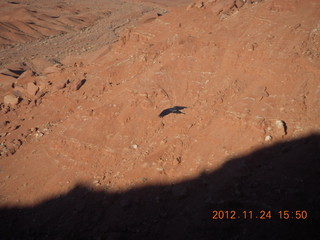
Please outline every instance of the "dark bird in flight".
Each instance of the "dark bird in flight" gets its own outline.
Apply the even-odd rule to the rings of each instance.
[[[161,118],[171,113],[180,114],[186,114],[182,112],[180,110],[187,108],[188,107],[180,106],[174,106],[174,107],[163,110],[159,115],[160,119]]]

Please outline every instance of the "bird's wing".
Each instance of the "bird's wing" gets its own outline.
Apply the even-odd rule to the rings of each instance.
[[[182,106],[174,106],[173,108],[177,110],[181,110],[186,108],[188,107]]]
[[[173,112],[173,109],[172,108],[169,108],[164,110],[159,114],[160,119],[161,118]]]

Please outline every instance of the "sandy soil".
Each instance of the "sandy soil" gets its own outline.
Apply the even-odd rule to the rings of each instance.
[[[97,1],[28,1],[0,1],[0,109],[0,215],[0,234],[6,239],[229,239],[291,239],[295,237],[315,239],[320,238],[318,228],[320,204],[319,180],[320,172],[320,19],[320,2],[316,0],[212,1]],[[237,219],[212,220],[214,210],[237,211]],[[160,119],[158,115],[163,109],[179,105],[188,107],[180,114],[170,114]],[[290,219],[280,219],[279,211],[290,210]],[[261,211],[272,211],[272,218],[261,220]],[[308,211],[307,219],[297,219],[297,211]],[[253,219],[244,219],[242,211],[254,211]]]

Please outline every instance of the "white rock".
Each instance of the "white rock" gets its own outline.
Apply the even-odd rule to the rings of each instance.
[[[268,142],[272,140],[272,136],[268,135],[265,137],[265,141]]]
[[[276,126],[279,128],[283,128],[283,121],[281,120],[276,120]]]
[[[287,127],[285,122],[281,120],[276,120],[276,125],[279,130],[280,130],[282,135],[286,135],[287,133]]]
[[[17,98],[16,96],[9,94],[11,95],[6,95],[4,98],[4,103],[5,105],[9,105],[13,106],[18,104],[19,102],[18,96]]]

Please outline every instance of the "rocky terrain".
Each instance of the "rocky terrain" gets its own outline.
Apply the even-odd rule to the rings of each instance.
[[[146,1],[93,1],[53,0],[42,2],[30,0],[1,1],[0,9],[0,234],[5,239],[275,239],[320,238],[317,226],[320,219],[320,157],[320,2],[316,0],[266,0]],[[185,106],[181,114],[171,114],[159,119],[161,111],[174,106]],[[226,214],[215,220],[213,210],[236,211],[236,220]],[[273,215],[261,219],[264,211]],[[280,211],[289,211],[288,220]],[[253,215],[244,217],[245,212],[253,211]],[[308,212],[303,219],[298,211]]]

